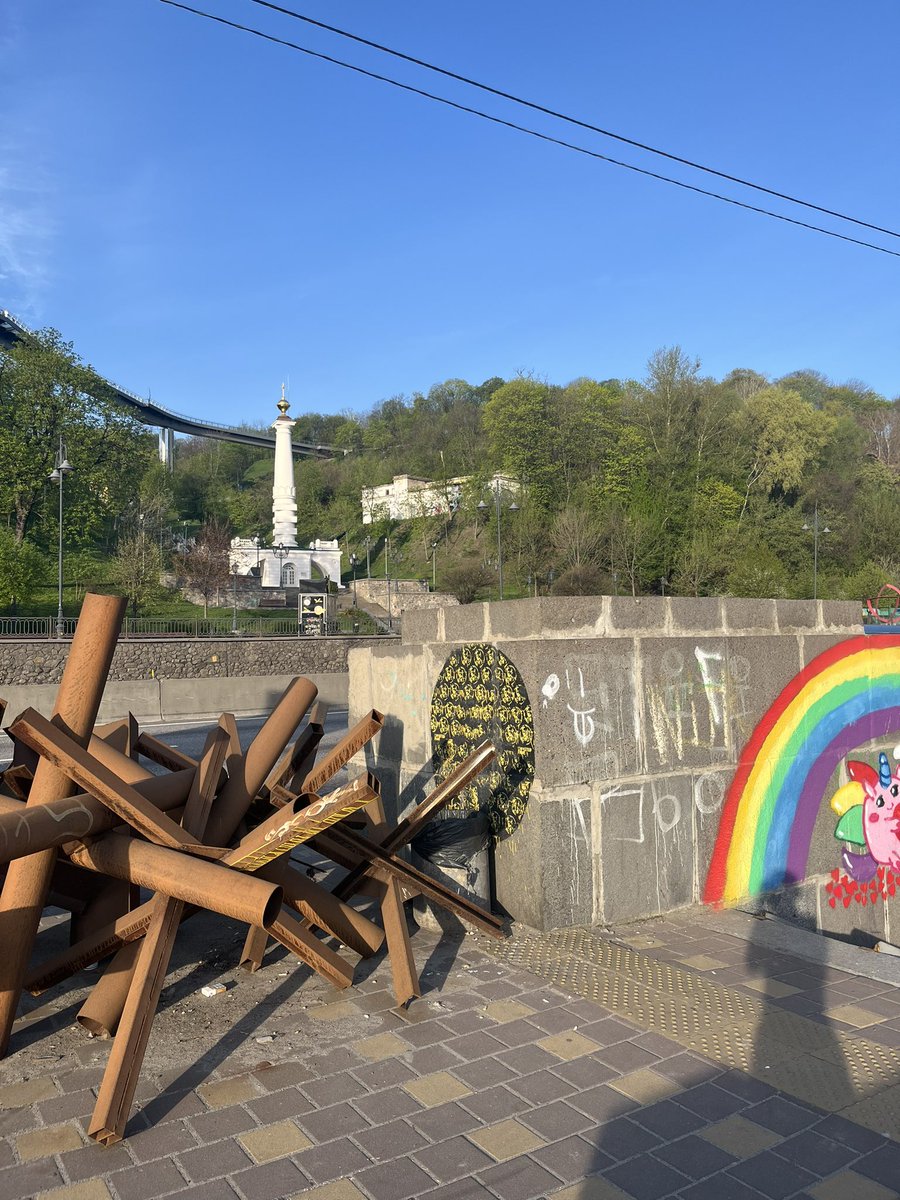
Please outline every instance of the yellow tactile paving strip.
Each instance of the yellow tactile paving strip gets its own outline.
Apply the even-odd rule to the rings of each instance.
[[[545,934],[517,929],[504,943],[479,938],[480,945],[488,954],[543,977],[560,988],[592,1000],[643,1029],[659,1033],[730,1068],[736,1068],[806,1102],[843,1115],[882,1134],[900,1139],[900,1053],[859,1036],[830,1028],[678,966],[608,940],[586,929],[572,929]]]

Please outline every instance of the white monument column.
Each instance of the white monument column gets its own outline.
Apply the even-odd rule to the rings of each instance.
[[[273,545],[296,547],[297,514],[291,441],[295,421],[286,415],[290,406],[284,397],[284,389],[282,385],[282,397],[277,406],[281,414],[274,422],[272,427],[275,431],[275,448],[273,494]]]

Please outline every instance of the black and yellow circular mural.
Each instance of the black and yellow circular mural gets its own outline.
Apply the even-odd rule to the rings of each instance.
[[[485,810],[496,838],[501,839],[513,833],[523,816],[535,770],[533,716],[525,685],[515,665],[495,646],[477,642],[454,651],[446,660],[432,694],[430,721],[435,777],[440,782],[487,737],[497,747],[497,758],[451,804],[452,812]]]

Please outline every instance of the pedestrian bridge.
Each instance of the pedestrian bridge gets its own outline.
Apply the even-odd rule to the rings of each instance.
[[[143,398],[114,382],[100,376],[103,385],[115,399],[130,408],[139,422],[159,429],[159,460],[172,466],[175,433],[243,444],[274,451],[275,445],[274,437],[243,428],[234,428],[201,418],[187,416],[173,411],[147,398]],[[33,336],[34,332],[5,310],[0,310],[0,345],[9,345]],[[292,449],[294,456],[326,458],[344,455],[350,452],[326,445],[292,441]]]

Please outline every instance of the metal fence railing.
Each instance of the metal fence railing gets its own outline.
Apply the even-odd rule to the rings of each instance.
[[[337,620],[325,622],[315,634],[302,630],[296,615],[190,618],[125,618],[121,633],[122,639],[223,638],[233,637],[395,636],[399,630],[397,626],[358,612],[338,614]],[[77,618],[65,617],[60,631],[56,617],[19,617],[0,617],[0,639],[39,640],[71,639],[77,625]]]

